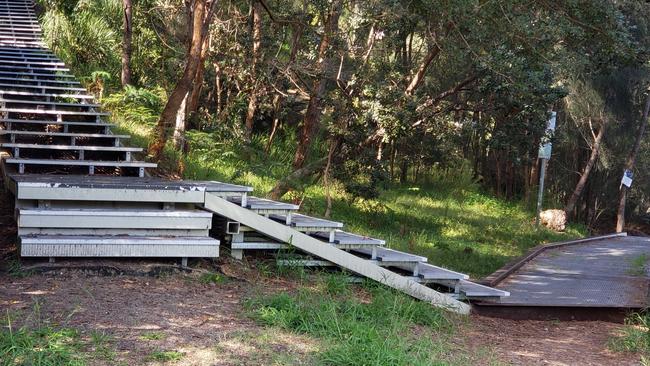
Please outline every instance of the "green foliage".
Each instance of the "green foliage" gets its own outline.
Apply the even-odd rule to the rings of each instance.
[[[442,339],[452,331],[453,327],[443,311],[382,286],[366,285],[364,289],[369,293],[370,301],[362,301],[355,296],[352,287],[345,285],[345,278],[338,276],[328,276],[319,289],[304,289],[293,295],[282,293],[253,299],[246,304],[251,316],[261,323],[324,339],[328,345],[317,356],[323,365],[415,365],[448,364],[449,357],[441,350]]]
[[[626,319],[626,325],[622,333],[609,340],[609,348],[617,352],[633,352],[641,355],[641,363],[644,365],[650,364],[650,336],[650,316],[646,313],[637,313],[630,316]]]
[[[183,358],[184,354],[180,352],[176,351],[172,351],[156,350],[148,355],[145,359],[146,361],[169,362],[173,362],[181,360]]]
[[[80,355],[82,350],[79,333],[75,330],[66,328],[58,329],[47,327],[35,329],[22,328],[18,329],[12,329],[10,323],[7,329],[3,328],[0,332],[0,365],[13,366],[13,365],[54,366],[64,365],[77,366],[86,365],[85,360]]]

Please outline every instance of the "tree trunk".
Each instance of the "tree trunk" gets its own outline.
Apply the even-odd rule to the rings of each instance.
[[[279,199],[292,188],[295,186],[295,182],[299,181],[314,174],[325,166],[327,162],[327,157],[323,157],[299,169],[293,171],[290,175],[279,181],[270,193],[271,199],[277,200]]]
[[[132,50],[132,0],[123,0],[123,13],[124,17],[123,22],[123,36],[122,59],[121,82],[123,87],[132,83],[132,77],[131,66],[130,66]]]
[[[434,44],[432,48],[431,48],[423,61],[419,66],[417,71],[411,80],[405,91],[406,96],[407,95],[411,96],[421,83],[423,80],[427,70],[430,64],[435,57],[439,54],[440,50],[437,44]]]
[[[175,125],[173,137],[173,142],[175,150],[183,151],[185,145],[184,138],[186,126],[186,107],[188,98],[188,94],[186,94],[182,101],[177,112]]]
[[[249,97],[249,101],[245,121],[245,137],[247,141],[249,141],[252,133],[255,115],[257,109],[259,88],[258,65],[260,61],[261,53],[261,35],[262,31],[261,12],[261,6],[259,0],[251,0],[252,24],[252,54],[251,77],[252,87]]]
[[[190,49],[188,53],[184,72],[170,95],[158,121],[154,133],[154,138],[149,147],[149,153],[154,161],[160,161],[166,143],[170,132],[175,123],[178,110],[193,84],[199,64],[204,42],[213,14],[215,2],[208,4],[208,0],[194,0],[191,5],[192,9],[192,33]]]
[[[196,75],[194,79],[195,81],[192,87],[188,97],[186,109],[186,117],[192,119],[198,109],[200,95],[202,90],[203,85],[203,81],[205,69],[205,62],[209,49],[209,37],[206,37],[205,41],[203,45],[199,62]]]
[[[633,148],[626,162],[625,169],[628,170],[632,170],[635,164],[637,154],[640,148],[641,142],[645,132],[648,121],[648,115],[650,111],[650,92],[647,97],[641,121]],[[617,217],[616,232],[619,233],[623,231],[625,220],[625,212],[627,189],[626,185],[621,185],[619,203]]]
[[[595,164],[600,151],[601,142],[605,134],[607,120],[603,119],[600,129],[597,134],[591,147],[591,154],[584,168],[572,194],[567,202],[565,207],[566,217],[571,219],[577,200],[579,199],[586,184],[591,171]]]
[[[318,66],[319,74],[316,78],[311,89],[309,103],[303,121],[299,136],[299,143],[294,158],[293,165],[294,169],[300,169],[303,165],[307,157],[311,145],[312,139],[320,127],[321,115],[323,105],[323,101],[329,89],[329,75],[327,75],[333,68],[333,57],[327,55],[327,52],[330,47],[331,38],[338,32],[338,25],[340,12],[342,5],[342,1],[336,1],[331,7],[328,15],[324,22],[324,30],[319,47],[319,51]]]

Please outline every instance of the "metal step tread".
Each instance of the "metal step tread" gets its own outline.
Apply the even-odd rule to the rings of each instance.
[[[26,235],[20,237],[21,244],[43,244],[47,245],[68,244],[107,245],[105,244],[116,245],[122,244],[129,245],[149,245],[153,244],[158,245],[176,245],[180,244],[207,245],[219,244],[219,241],[210,237],[190,236],[177,236],[179,237],[165,236],[157,237],[151,236],[113,235]]]
[[[28,76],[35,77],[39,76],[48,77],[72,78],[75,78],[75,76],[71,74],[49,73],[38,73],[22,72],[4,71],[0,71],[0,75],[11,75]]]
[[[14,158],[8,158],[3,161],[10,164],[44,165],[80,166],[89,166],[120,167],[153,168],[157,167],[157,163],[152,163],[140,161],[109,161],[87,160],[73,160],[51,159],[36,159]]]
[[[38,93],[22,91],[8,90],[0,90],[0,95],[4,94],[13,95],[18,95],[30,97],[49,97],[53,98],[76,99],[94,99],[95,97],[91,95],[85,94],[79,94],[57,93]]]
[[[183,210],[164,210],[142,209],[57,209],[23,209],[19,209],[19,215],[42,216],[89,216],[102,217],[106,216],[117,217],[156,217],[173,218],[177,217],[184,218],[212,218],[212,213],[201,210],[193,210],[189,209]]]
[[[468,275],[450,270],[440,267],[436,266],[426,263],[419,263],[418,266],[418,277],[425,280],[465,280],[470,279]]]
[[[106,112],[102,112],[88,111],[90,112],[82,111],[54,110],[42,109],[15,108],[11,108],[3,107],[5,108],[0,108],[0,112],[14,113],[33,114],[61,115],[72,115],[95,116],[108,116],[111,114]]]
[[[5,81],[9,81],[28,82],[33,83],[34,86],[38,86],[42,83],[60,84],[77,85],[82,85],[78,81],[72,80],[58,80],[38,79],[30,78],[12,77],[0,76],[0,80]],[[0,62],[4,62],[1,59]]]
[[[246,200],[246,208],[253,210],[298,210],[299,206],[293,204],[275,201],[268,199],[250,196]],[[241,205],[242,197],[240,196],[238,197],[234,196],[229,198],[229,200],[234,203]]]
[[[490,287],[469,281],[465,280],[461,280],[459,284],[459,290],[461,294],[467,298],[496,297],[504,297],[511,296],[509,292]]]
[[[32,144],[10,143],[0,143],[0,147],[9,148],[32,149],[57,150],[71,150],[76,151],[80,150],[91,151],[104,151],[127,152],[142,152],[144,148],[132,147],[113,146],[69,145],[52,145]]]
[[[12,88],[27,89],[36,89],[43,90],[41,89],[55,90],[76,91],[87,92],[86,88],[76,87],[63,87],[59,86],[39,85],[24,85],[14,84],[0,83],[0,87]],[[0,64],[0,68],[5,66]]]
[[[385,245],[385,241],[383,240],[357,234],[347,232],[340,230],[336,230],[334,234],[334,239],[333,243],[337,244],[356,245],[376,245],[378,246]],[[329,232],[317,232],[317,233],[312,234],[320,239],[329,240],[330,234]]]
[[[291,214],[291,222],[290,226],[297,228],[339,228],[343,227],[343,223],[309,216],[301,214]],[[271,216],[269,217],[277,221],[286,222],[286,215],[276,214]]]
[[[131,137],[128,135],[116,135],[108,134],[88,133],[54,132],[28,131],[6,130],[0,130],[0,135],[28,135],[35,136],[44,135],[49,136],[68,137],[91,138],[112,138],[127,139]]]
[[[18,119],[0,119],[0,123],[5,122],[3,123],[27,124],[57,125],[83,126],[92,127],[110,127],[115,126],[115,124],[103,122],[88,122],[66,121],[56,121],[40,120]]]
[[[395,263],[405,263],[409,262],[414,263],[421,263],[429,261],[426,257],[416,255],[409,253],[398,251],[393,249],[387,248],[378,247],[376,250],[376,260],[380,262]],[[362,254],[368,256],[372,256],[372,249],[353,249],[352,251],[356,253]]]
[[[58,106],[73,107],[96,108],[100,108],[101,106],[100,104],[82,103],[75,103],[57,102],[39,101],[16,99],[8,99],[0,98],[0,102],[6,103],[23,104],[49,105]]]

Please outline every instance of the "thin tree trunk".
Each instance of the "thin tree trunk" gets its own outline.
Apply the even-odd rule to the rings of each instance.
[[[184,72],[170,95],[158,121],[154,133],[154,138],[149,147],[149,153],[154,161],[160,161],[166,143],[170,132],[175,123],[178,110],[193,84],[196,75],[204,42],[214,11],[215,2],[213,1],[208,4],[208,0],[194,0],[191,5],[192,9],[192,32],[191,45],[188,54]]]
[[[123,87],[132,83],[132,73],[130,64],[132,52],[132,0],[123,0],[123,36],[122,59],[121,82]]]
[[[590,173],[596,162],[600,151],[601,142],[605,134],[607,120],[603,119],[600,129],[597,134],[591,147],[591,151],[590,156],[584,168],[572,194],[567,202],[564,210],[566,213],[567,218],[572,218],[576,202],[580,197],[589,177]]]
[[[626,162],[625,169],[628,170],[632,170],[635,164],[636,159],[648,122],[648,117],[650,110],[650,94],[648,94],[642,117],[641,123],[638,130],[634,146]],[[617,215],[616,232],[619,233],[623,231],[625,220],[626,197],[628,188],[624,185],[621,185],[619,203]]]
[[[320,127],[322,107],[323,101],[329,89],[328,82],[328,72],[332,69],[333,57],[328,56],[327,52],[330,46],[332,36],[338,31],[338,25],[342,1],[336,1],[331,7],[330,12],[325,20],[323,35],[319,47],[319,51],[318,66],[319,74],[313,84],[307,110],[305,114],[299,136],[299,143],[294,158],[293,165],[294,169],[300,169],[303,165],[307,157],[311,145],[312,139]]]
[[[252,64],[251,68],[252,88],[249,97],[249,101],[245,121],[245,137],[248,142],[252,134],[254,119],[258,104],[258,100],[259,86],[260,82],[258,76],[258,66],[261,55],[261,35],[262,31],[261,12],[261,6],[258,0],[251,0],[252,20]]]
[[[194,79],[195,81],[192,87],[188,97],[186,109],[186,117],[190,119],[194,116],[198,109],[200,95],[202,90],[203,85],[203,81],[205,70],[205,62],[209,49],[210,42],[209,41],[209,37],[206,37],[201,53],[196,75]]]
[[[188,94],[186,94],[182,101],[177,112],[175,125],[173,137],[173,142],[175,150],[183,151],[185,146],[184,140],[186,125],[186,107],[188,98]]]
[[[330,141],[328,154],[326,166],[324,172],[323,178],[326,191],[326,210],[324,214],[324,218],[330,218],[331,214],[332,206],[331,191],[331,187],[330,177],[332,160],[336,145],[338,145],[334,141]]]
[[[274,97],[273,102],[273,121],[272,128],[265,150],[267,154],[269,153],[280,122],[280,110],[281,96],[278,92]]]
[[[423,61],[419,66],[417,71],[411,80],[405,91],[406,96],[407,95],[411,96],[421,83],[423,80],[427,70],[430,64],[436,56],[440,53],[440,49],[437,44],[434,44],[432,48],[431,48]]]
[[[322,169],[325,165],[327,161],[327,157],[323,157],[299,169],[295,170],[289,175],[283,179],[279,181],[270,193],[271,199],[279,200],[284,194],[294,187],[295,183],[300,181],[305,178],[311,176],[316,172]]]

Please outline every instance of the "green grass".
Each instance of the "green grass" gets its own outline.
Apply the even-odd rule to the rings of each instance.
[[[278,328],[322,340],[323,344],[315,355],[316,364],[325,365],[457,365],[472,364],[476,362],[470,352],[454,352],[450,340],[455,328],[454,322],[444,310],[433,308],[428,304],[373,283],[366,283],[362,286],[363,296],[357,296],[358,286],[349,285],[338,275],[323,276],[315,286],[303,286],[294,294],[282,293],[256,297],[246,303],[246,307],[250,316],[265,326]]]
[[[646,274],[646,266],[650,257],[646,254],[642,254],[635,257],[631,260],[630,264],[630,268],[627,273],[634,276],[642,276]]]
[[[617,352],[630,352],[640,354],[640,361],[642,365],[650,365],[650,315],[647,313],[641,313],[639,314],[633,314],[626,319],[626,325],[622,333],[610,339],[609,344],[610,349]]]
[[[146,340],[150,341],[161,340],[165,338],[165,334],[161,332],[144,332],[139,338],[142,340]]]
[[[24,328],[16,329],[3,329],[0,333],[0,365],[32,365],[36,366],[85,365],[86,363],[82,353],[83,348],[79,334],[76,330],[67,328],[56,329],[48,327],[33,329]]]
[[[347,230],[387,240],[388,247],[411,252],[428,257],[431,263],[467,273],[476,278],[487,275],[539,244],[576,238],[586,235],[585,227],[570,224],[564,233],[557,233],[547,229],[534,227],[534,213],[524,208],[521,203],[501,201],[482,191],[466,170],[461,169],[457,173],[435,172],[427,178],[427,183],[418,185],[395,185],[384,191],[377,200],[354,199],[337,184],[332,189],[333,205],[332,219],[344,222]],[[275,183],[290,172],[295,142],[290,135],[278,138],[269,153],[265,153],[266,139],[262,136],[255,136],[249,146],[242,145],[236,136],[229,136],[223,131],[209,133],[193,131],[187,135],[192,149],[184,159],[186,179],[218,180],[252,186],[255,195],[265,196]],[[302,211],[318,216],[325,212],[325,191],[319,183],[302,185],[300,192],[289,192],[284,200],[296,199],[302,201]],[[136,144],[146,147],[152,124],[129,121],[118,114],[116,120],[122,132],[134,135]],[[177,155],[168,150],[168,160],[164,163],[173,167]]]
[[[148,355],[145,359],[146,361],[167,362],[174,362],[179,361],[183,358],[184,354],[180,352],[171,350],[163,351],[165,350],[156,350]]]

